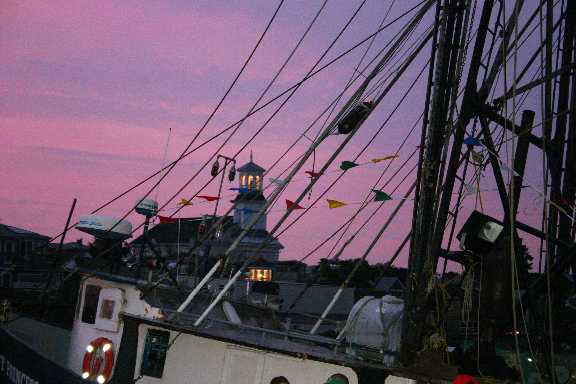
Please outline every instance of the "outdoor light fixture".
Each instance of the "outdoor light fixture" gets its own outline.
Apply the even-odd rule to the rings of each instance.
[[[234,165],[232,165],[231,169],[230,167],[228,178],[231,183],[234,179],[236,174],[236,169]]]
[[[206,218],[204,215],[203,218],[200,224],[199,223],[198,232],[199,237],[203,235],[206,229],[207,224],[206,222]]]
[[[463,250],[467,250],[475,253],[481,255],[487,254],[495,243],[503,228],[503,224],[497,220],[489,216],[483,214],[477,211],[473,211],[471,215],[466,222],[457,236],[457,239],[460,240],[460,248]]]
[[[211,171],[211,176],[214,177],[218,174],[218,172],[220,165],[217,158],[217,160],[213,163]]]

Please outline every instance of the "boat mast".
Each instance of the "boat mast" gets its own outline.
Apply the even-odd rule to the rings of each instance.
[[[430,104],[431,105],[429,127],[427,127],[428,117],[425,113],[421,146],[418,184],[414,209],[413,235],[411,243],[405,299],[404,315],[400,353],[401,364],[411,366],[415,361],[416,352],[420,350],[424,334],[427,328],[429,287],[434,283],[435,271],[438,258],[430,246],[433,241],[435,208],[439,193],[440,161],[446,140],[450,134],[447,120],[456,71],[456,64],[460,46],[460,40],[465,2],[458,0],[446,0],[442,6],[440,0],[437,4],[437,18],[441,24],[435,24],[435,31],[438,37],[434,39],[432,56],[437,58],[431,65],[428,95],[434,91]],[[442,18],[438,18],[441,7],[443,9]],[[436,54],[433,53],[436,48],[436,41],[438,41]]]

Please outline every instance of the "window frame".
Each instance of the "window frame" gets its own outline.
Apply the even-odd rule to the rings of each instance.
[[[98,313],[98,307],[100,300],[100,294],[102,287],[97,285],[87,284],[85,287],[83,296],[81,313],[80,317],[80,321],[86,324],[95,324]],[[89,290],[94,290],[93,292],[89,292]],[[87,303],[88,299],[91,302]]]
[[[156,378],[162,378],[163,376],[170,337],[170,332],[157,329],[149,328],[147,331],[145,340],[143,344],[142,357],[140,364],[140,375]],[[150,360],[150,356],[152,352],[156,355],[152,360],[156,359],[157,361],[151,364],[149,364]],[[154,337],[159,337],[158,341],[153,340]],[[144,367],[145,364],[150,366]],[[151,345],[154,341],[155,345]]]

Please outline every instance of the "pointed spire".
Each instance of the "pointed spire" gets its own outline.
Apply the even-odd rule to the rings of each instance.
[[[253,162],[253,154],[251,149],[250,154],[250,162]]]

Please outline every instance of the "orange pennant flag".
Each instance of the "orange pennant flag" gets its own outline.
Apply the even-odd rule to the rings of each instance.
[[[329,207],[332,209],[348,205],[348,204],[341,202],[335,200],[327,199],[328,204],[329,202]]]
[[[294,202],[286,199],[287,210],[290,210],[293,205],[294,207]],[[296,209],[305,209],[299,205],[297,205],[293,208]]]
[[[392,159],[401,156],[399,155],[391,155],[393,156],[389,156],[382,158],[376,159],[372,159],[373,164],[374,163],[378,163],[384,160]]]

